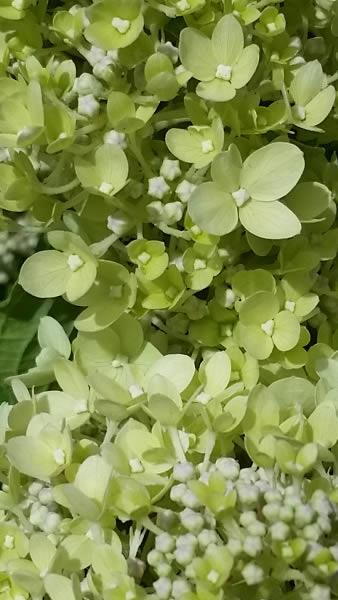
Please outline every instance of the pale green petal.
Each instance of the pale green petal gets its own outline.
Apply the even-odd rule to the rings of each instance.
[[[251,325],[247,326],[241,326],[240,331],[241,345],[246,349],[249,354],[258,360],[263,360],[267,359],[270,355],[273,349],[273,343],[271,337],[266,334],[260,327],[256,325]]]
[[[214,78],[213,80],[199,83],[196,89],[196,93],[203,99],[212,101],[217,102],[225,102],[230,100],[236,96],[236,90],[232,82],[221,80],[223,79]]]
[[[213,52],[219,64],[231,66],[239,59],[244,47],[244,39],[242,27],[237,19],[232,15],[226,15],[218,21],[212,35],[212,44]]]
[[[242,166],[242,160],[240,152],[235,144],[231,144],[228,149],[228,150],[217,155],[213,161],[211,167],[211,174],[212,178],[222,189],[224,191],[232,193],[240,188],[240,174]]]
[[[239,59],[233,67],[232,75],[231,80],[232,85],[237,89],[241,88],[248,83],[249,80],[251,79],[257,68],[259,60],[259,46],[253,44],[244,48],[244,49]]]
[[[61,575],[51,573],[45,576],[44,582],[45,588],[47,593],[51,600],[79,600],[82,598],[75,591],[72,581],[68,578]]]
[[[322,84],[323,74],[322,67],[318,60],[314,60],[307,63],[299,68],[290,86],[290,91],[294,100],[297,105],[304,107],[320,92]]]
[[[90,499],[76,487],[72,484],[61,484],[53,488],[53,495],[55,502],[69,509],[73,514],[77,514],[86,519],[89,519],[94,521],[99,517],[100,509],[95,501]]]
[[[314,127],[323,121],[327,117],[331,110],[335,102],[336,94],[335,88],[333,86],[329,86],[323,90],[308,103],[305,108],[306,112],[306,118],[303,126],[305,125],[310,127]],[[301,127],[302,127],[302,123],[296,123]]]
[[[215,397],[226,389],[230,380],[231,372],[231,361],[228,355],[224,350],[219,352],[215,352],[207,362],[203,370],[203,379],[205,382],[205,392],[211,396]]]
[[[46,250],[34,254],[26,260],[21,269],[19,277],[19,282],[25,291],[40,298],[50,298],[59,296],[65,293],[67,286],[72,275],[72,273],[67,263],[67,256],[60,252],[53,250]]]
[[[331,196],[330,190],[322,183],[310,181],[312,182],[301,182],[292,190],[286,199],[287,206],[291,209],[301,221],[310,220],[318,216],[328,208]]]
[[[276,295],[269,292],[262,291],[254,294],[241,303],[239,309],[239,313],[240,321],[245,325],[259,325],[275,317],[279,309],[279,303]]]
[[[87,497],[101,505],[103,504],[108,488],[112,474],[112,468],[103,458],[97,455],[88,457],[80,466],[74,481],[74,485]]]
[[[275,318],[275,322],[274,331],[272,336],[274,343],[279,350],[283,351],[287,351],[292,349],[297,343],[299,339],[300,333],[300,326],[299,322],[297,318],[294,314],[287,310],[280,312]]]
[[[83,400],[87,399],[89,390],[88,385],[84,376],[75,363],[64,359],[60,359],[55,362],[54,369],[56,380],[63,391],[73,397]]]
[[[245,160],[241,175],[241,186],[247,190],[252,198],[261,201],[270,201],[277,200],[289,193],[296,184],[301,176],[303,172],[305,164],[302,151],[295,145],[285,142],[274,142],[255,151]]]
[[[165,138],[166,143],[168,148],[173,155],[184,162],[197,164],[196,165],[198,169],[210,163],[217,153],[218,149],[215,148],[214,139],[215,133],[208,128],[206,128],[205,132],[210,131],[208,139],[206,133],[202,136],[198,130],[198,132],[192,129],[185,130],[183,129],[173,128],[168,131]],[[207,152],[203,152],[202,146],[202,142],[209,139],[213,147]]]
[[[48,570],[51,565],[56,553],[56,547],[48,538],[44,533],[35,533],[30,537],[29,544],[29,550],[30,556],[34,564],[40,572]]]
[[[278,201],[272,202],[260,202],[251,200],[239,209],[239,217],[242,224],[249,232],[259,237],[269,239],[285,239],[293,237],[299,234],[301,230],[301,225],[298,219],[285,205]]]
[[[154,363],[147,373],[146,378],[149,382],[154,375],[161,375],[173,382],[178,391],[181,392],[190,384],[195,372],[195,366],[193,360],[188,356],[181,354],[168,354],[170,355],[164,356]]]
[[[95,262],[85,262],[76,272],[72,272],[72,275],[67,284],[66,291],[67,298],[70,302],[74,302],[78,299],[82,297],[91,287],[95,281],[97,268]]]
[[[209,182],[200,185],[192,194],[189,201],[188,208],[189,213],[193,221],[205,232],[216,235],[224,235],[230,232],[236,227],[238,220],[237,208],[230,194],[222,191],[215,183]]]
[[[57,471],[58,466],[53,457],[52,453],[46,444],[35,438],[23,436],[19,436],[10,439],[7,445],[7,456],[12,465],[20,472],[31,477],[43,480],[48,480]]]
[[[179,52],[183,66],[195,76],[198,80],[203,81],[211,80],[215,76],[217,65],[212,49],[212,45],[210,39],[198,30],[190,28],[186,28],[180,33]]]
[[[57,353],[66,358],[68,358],[71,352],[71,345],[67,336],[62,326],[53,318],[49,316],[46,316],[41,318],[38,330],[38,340],[41,348],[53,348]]]

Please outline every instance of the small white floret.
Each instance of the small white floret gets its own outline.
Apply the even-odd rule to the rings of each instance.
[[[216,460],[216,466],[217,470],[221,472],[226,478],[232,480],[232,481],[237,479],[239,475],[240,469],[239,463],[235,459],[231,458],[227,458],[223,457],[225,458],[220,458]]]
[[[110,185],[112,184],[106,182],[102,182],[99,187],[99,191],[107,195],[109,195],[112,193],[113,189],[113,185]]]
[[[61,466],[62,465],[65,463],[65,452],[60,448],[56,448],[53,453],[53,457],[56,463]]]
[[[123,34],[127,32],[130,28],[131,23],[130,22],[130,21],[126,19],[122,19],[118,17],[114,17],[111,22],[112,26],[120,33]]]
[[[248,192],[245,188],[241,188],[231,194],[238,208],[242,206],[249,200],[250,196]]]
[[[206,154],[212,152],[214,149],[214,145],[212,141],[213,140],[207,139],[209,140],[203,140],[201,144],[202,150],[202,152]]]
[[[173,473],[174,480],[184,483],[188,481],[193,478],[194,474],[194,468],[193,464],[189,462],[184,462],[186,463],[178,463],[174,466]]]
[[[273,333],[274,329],[274,321],[271,319],[261,324],[261,328],[267,335],[271,337]]]
[[[221,79],[225,81],[230,81],[232,74],[232,67],[229,65],[220,64],[217,66],[216,73],[216,78]]]
[[[169,597],[171,592],[172,584],[170,579],[166,577],[162,577],[155,581],[153,585],[153,586],[159,600],[167,600]]]
[[[68,256],[67,263],[71,271],[74,272],[78,270],[84,263],[82,259],[76,254],[72,254]]]

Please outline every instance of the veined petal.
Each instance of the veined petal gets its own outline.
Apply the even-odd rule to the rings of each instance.
[[[241,55],[236,63],[233,67],[231,81],[232,84],[237,90],[247,84],[255,72],[257,68],[259,60],[259,46],[253,44],[244,48],[244,49]]]
[[[235,97],[236,93],[236,89],[229,81],[225,81],[221,79],[214,78],[212,81],[204,82],[199,83],[196,89],[197,95],[205,99],[216,102],[225,102],[230,100]]]
[[[202,81],[207,81],[212,79],[215,75],[217,65],[216,60],[213,54],[212,45],[210,39],[198,30],[191,28],[186,28],[181,32],[179,46],[179,53],[183,66],[194,75],[194,77]]]
[[[303,107],[307,104],[320,92],[323,78],[323,71],[321,65],[318,60],[314,60],[300,67],[295,76],[290,86],[290,91],[296,104]]]
[[[189,201],[188,211],[193,221],[205,232],[215,235],[224,235],[230,232],[236,227],[238,220],[237,208],[230,194],[224,192],[216,183],[208,182],[200,185],[192,194]]]
[[[244,39],[242,27],[237,19],[233,15],[229,14],[220,19],[216,26],[212,35],[212,46],[214,54],[219,64],[232,66],[239,59],[244,47]]]
[[[278,201],[272,202],[261,202],[254,200],[250,200],[239,209],[239,219],[246,230],[258,237],[269,239],[285,239],[293,237],[299,234],[301,230],[301,224],[297,217],[285,205]]]

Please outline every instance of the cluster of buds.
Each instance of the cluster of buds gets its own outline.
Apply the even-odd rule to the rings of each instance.
[[[220,458],[215,463],[194,465],[190,463],[177,464],[174,469],[175,485],[171,488],[170,499],[177,506],[177,510],[164,509],[158,513],[157,525],[164,531],[155,537],[155,548],[148,553],[148,563],[155,572],[154,591],[156,600],[175,600],[183,598],[200,598],[198,590],[203,588],[218,598],[225,598],[235,584],[239,598],[246,598],[253,591],[263,598],[267,582],[274,578],[274,585],[283,593],[291,579],[303,600],[330,600],[331,589],[327,582],[332,580],[338,569],[338,549],[334,535],[338,521],[338,509],[329,494],[321,489],[311,488],[310,481],[292,479],[271,470],[254,467],[242,468],[234,458]],[[334,490],[333,479],[330,483]]]

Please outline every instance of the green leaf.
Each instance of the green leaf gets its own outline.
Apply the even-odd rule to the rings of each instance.
[[[274,142],[255,151],[244,161],[243,168],[241,174],[241,186],[247,190],[252,198],[256,200],[270,202],[283,197],[296,185],[303,172],[305,164],[302,151],[296,146],[292,144],[284,142]]]

